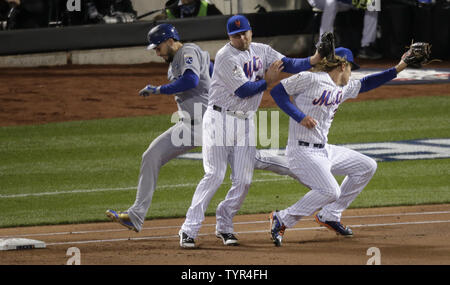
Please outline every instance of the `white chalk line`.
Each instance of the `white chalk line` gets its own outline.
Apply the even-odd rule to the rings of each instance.
[[[97,233],[120,232],[125,232],[131,231],[123,228],[121,229],[93,230],[79,231],[72,231],[45,233],[29,234],[25,234],[10,236],[0,236],[0,238],[10,238],[27,237],[50,236],[64,235],[87,234]],[[450,211],[432,211],[428,212],[416,212],[404,213],[382,214],[366,215],[344,216],[343,219],[368,218],[381,217],[404,216],[427,215],[446,214],[450,214]],[[146,227],[142,228],[141,232],[152,230],[150,231],[165,229],[173,229],[180,228],[179,224],[178,226],[168,226]],[[235,222],[234,225],[239,225],[258,224],[269,223],[268,219],[261,221]],[[314,218],[304,218],[299,222],[310,221],[314,221]],[[215,227],[216,224],[205,224],[201,227]]]
[[[112,191],[121,191],[136,190],[137,186],[132,187],[107,188],[85,189],[77,189],[65,191],[44,192],[36,193],[32,193],[14,194],[6,195],[0,194],[0,199],[13,198],[32,197],[47,196],[52,195],[73,194],[84,193],[82,194],[89,193],[101,192]],[[198,183],[185,183],[183,184],[170,184],[157,186],[157,190],[160,189],[181,188],[186,187],[196,187]],[[290,178],[286,176],[282,178],[264,179],[255,179],[251,182],[260,182],[283,181],[288,181]],[[232,184],[228,181],[224,181],[223,185]]]
[[[132,237],[126,238],[108,239],[96,240],[74,241],[63,242],[47,243],[47,246],[60,245],[98,243],[112,242],[129,241],[153,240],[158,239],[166,239],[179,238],[179,235],[166,235],[164,236],[154,236],[148,237],[130,238]],[[450,220],[430,220],[432,221],[409,222],[388,223],[368,224],[363,224],[349,225],[349,227],[357,228],[370,227],[380,227],[389,226],[408,225],[430,224],[443,223],[450,223]],[[290,231],[298,231],[321,230],[326,230],[326,228],[318,226],[319,227],[296,228],[292,228],[286,230]],[[266,233],[269,233],[269,229],[264,230],[245,231],[235,232],[237,234]],[[197,236],[207,236],[216,235],[213,233],[204,234],[200,234]]]

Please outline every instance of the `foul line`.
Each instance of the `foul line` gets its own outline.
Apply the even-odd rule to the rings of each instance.
[[[73,231],[46,233],[29,234],[25,234],[10,236],[0,236],[0,238],[11,238],[26,237],[49,236],[63,235],[80,234],[105,233],[112,232],[120,232],[131,231],[123,228],[121,229],[93,230],[81,231]],[[430,212],[419,212],[401,213],[383,214],[344,216],[343,219],[368,218],[381,217],[404,216],[426,215],[443,214],[450,214],[450,211],[432,211]],[[178,224],[177,226],[167,226],[147,227],[143,227],[141,231],[151,230],[172,229],[181,227]],[[234,225],[241,225],[256,224],[269,223],[269,220],[263,220],[261,221],[235,222]],[[314,221],[314,218],[305,218],[300,220],[300,222],[307,221]],[[205,224],[201,227],[211,227],[217,224]]]
[[[150,237],[130,238],[106,239],[98,240],[76,241],[48,243],[47,246],[58,245],[77,244],[100,243],[108,242],[131,241],[149,240],[160,239],[164,239],[179,238],[179,235],[167,235],[165,236],[154,236]],[[381,227],[386,226],[409,225],[427,224],[446,223],[450,223],[450,220],[437,220],[433,221],[411,222],[387,223],[374,224],[354,225],[350,225],[350,227],[358,228],[367,227]],[[323,230],[327,228],[319,227],[298,228],[294,228],[286,229],[289,231],[296,231],[319,230]],[[266,230],[256,230],[254,231],[246,231],[236,232],[236,234],[266,233],[270,231]],[[199,236],[207,236],[216,235],[213,233],[206,234],[199,234]]]
[[[0,199],[9,198],[17,198],[34,196],[44,196],[65,194],[88,193],[100,192],[111,191],[117,191],[136,190],[137,186],[132,187],[110,188],[86,189],[80,189],[65,191],[46,192],[36,193],[13,194],[9,195],[4,195],[0,194]],[[199,183],[186,183],[184,184],[172,184],[157,186],[157,190],[160,189],[181,188],[184,187],[195,187]],[[282,181],[286,181],[291,179],[287,176],[283,178],[261,179],[255,179],[251,182],[259,182]],[[221,184],[226,185],[231,184],[231,181],[225,181]]]

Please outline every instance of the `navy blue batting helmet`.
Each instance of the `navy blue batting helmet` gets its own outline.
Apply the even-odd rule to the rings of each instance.
[[[149,47],[148,45],[147,49],[153,49],[163,42],[171,38],[172,38],[178,41],[180,40],[178,33],[174,26],[170,24],[166,23],[153,27],[149,32],[148,35]]]

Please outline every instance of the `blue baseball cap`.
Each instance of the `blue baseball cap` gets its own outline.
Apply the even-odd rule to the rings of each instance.
[[[241,15],[235,15],[231,17],[230,17],[227,22],[227,31],[228,35],[232,35],[238,33],[250,30],[252,29],[248,20],[245,16]]]
[[[349,62],[352,64],[351,70],[356,70],[360,68],[360,66],[354,63],[354,59],[353,54],[349,49],[343,47],[339,47],[335,49],[335,54],[345,59]]]

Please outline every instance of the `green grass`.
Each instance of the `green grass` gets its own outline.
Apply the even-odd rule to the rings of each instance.
[[[32,126],[0,127],[0,195],[40,193],[80,190],[80,193],[19,197],[0,197],[0,227],[31,225],[105,221],[104,212],[107,208],[126,209],[134,202],[141,156],[152,140],[171,126],[170,115],[58,123]],[[329,142],[335,144],[392,141],[429,138],[450,138],[449,97],[419,97],[407,99],[380,100],[346,103],[341,105],[329,134]],[[450,203],[449,173],[450,159],[381,162],[372,181],[350,207],[368,207],[438,203]],[[160,188],[155,193],[147,218],[175,217],[184,216],[189,206],[196,186],[204,174],[201,161],[174,159],[162,168],[158,182]],[[282,177],[263,171],[255,171],[254,179],[270,179],[275,181],[254,182],[240,213],[259,213],[283,208],[292,204],[304,195],[307,189],[291,179]],[[206,214],[213,215],[217,204],[222,200],[230,186],[229,173],[211,203]],[[285,113],[280,113],[280,147],[286,147],[288,121]],[[96,192],[82,192],[90,189],[104,189]]]

